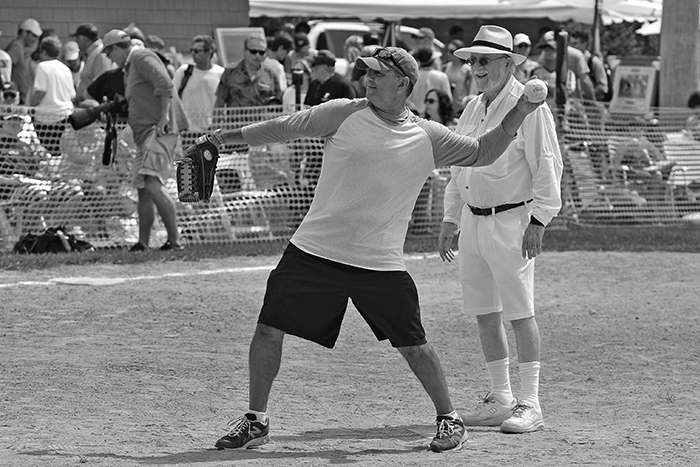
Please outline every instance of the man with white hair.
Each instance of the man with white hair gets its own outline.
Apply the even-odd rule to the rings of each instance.
[[[534,314],[534,258],[540,254],[545,227],[561,208],[560,186],[562,162],[553,116],[548,106],[542,106],[526,117],[521,129],[502,157],[492,165],[483,167],[454,167],[445,194],[445,216],[439,239],[439,253],[444,262],[455,258],[451,248],[453,237],[460,229],[458,258],[465,312],[477,319],[481,344],[491,384],[490,390],[473,411],[463,418],[467,426],[499,426],[504,433],[522,433],[541,429],[544,425],[538,394],[540,359],[540,334]],[[524,86],[513,77],[516,68],[526,57],[514,52],[511,33],[500,26],[485,25],[481,27],[470,46],[453,52],[472,67],[477,89],[482,93],[466,105],[456,129],[458,133],[472,136],[481,134],[497,125],[502,117],[523,94]],[[520,396],[516,401],[511,390],[509,375],[509,348],[503,321],[504,317],[512,323],[516,340],[521,386]]]

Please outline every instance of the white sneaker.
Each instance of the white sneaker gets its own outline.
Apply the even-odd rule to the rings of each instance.
[[[517,404],[514,399],[511,404],[505,405],[500,403],[491,392],[482,398],[473,411],[463,417],[464,424],[468,426],[499,426],[513,415],[513,410]]]
[[[540,409],[537,409],[525,403],[518,403],[512,412],[512,416],[506,420],[501,425],[501,433],[520,434],[539,430],[544,428],[543,416]]]

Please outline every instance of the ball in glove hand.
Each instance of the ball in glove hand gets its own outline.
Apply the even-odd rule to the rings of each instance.
[[[524,89],[524,93],[527,99],[532,103],[539,103],[545,100],[547,96],[548,92],[547,84],[543,81],[535,78],[536,79],[530,79],[525,85]]]

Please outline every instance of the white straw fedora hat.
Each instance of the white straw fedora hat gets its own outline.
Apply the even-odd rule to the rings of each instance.
[[[513,38],[510,32],[506,29],[499,26],[491,25],[483,25],[474,38],[471,46],[459,49],[454,52],[454,55],[465,60],[469,58],[472,53],[483,54],[499,54],[511,56],[516,66],[522,63],[527,59],[524,55],[514,53],[513,48]]]

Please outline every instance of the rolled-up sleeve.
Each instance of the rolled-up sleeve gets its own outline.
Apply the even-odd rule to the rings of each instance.
[[[451,222],[459,227],[461,224],[461,219],[462,211],[465,205],[461,198],[457,184],[458,175],[461,169],[453,166],[451,169],[451,178],[446,187],[444,195],[444,213],[443,222]]]
[[[533,196],[532,215],[546,226],[555,217],[562,207],[561,195],[562,159],[553,118],[551,112],[547,106],[542,106],[526,118],[519,136],[525,152],[525,156],[532,175],[532,192]]]

